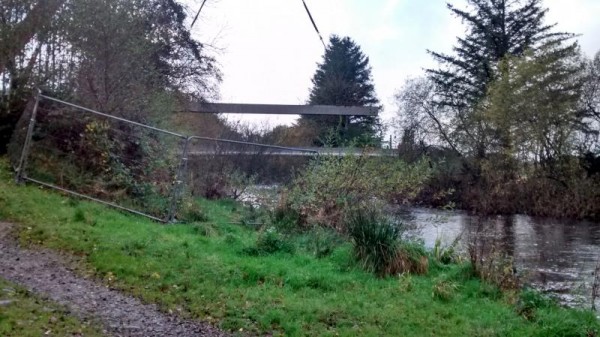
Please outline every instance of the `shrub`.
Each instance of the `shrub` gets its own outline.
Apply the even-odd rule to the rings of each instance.
[[[373,210],[367,209],[354,211],[349,217],[347,226],[354,245],[354,255],[360,263],[363,268],[375,273],[379,276],[384,276],[403,273],[407,272],[412,273],[423,274],[427,272],[428,268],[428,260],[421,245],[405,243],[401,242],[401,225],[392,223]]]
[[[303,222],[304,222],[300,214],[296,210],[286,206],[279,206],[269,213],[270,221],[271,224],[280,230],[284,232],[294,232],[298,230]]]
[[[331,227],[341,232],[347,232],[344,220],[353,209],[368,207],[376,200],[385,201],[408,202],[415,196],[431,172],[425,160],[412,164],[408,164],[396,158],[359,156],[348,155],[339,157],[329,156],[320,157],[312,161],[307,168],[296,177],[289,191],[287,204],[294,209],[310,224],[318,224],[322,226]]]

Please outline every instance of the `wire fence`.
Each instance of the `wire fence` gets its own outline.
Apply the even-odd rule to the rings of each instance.
[[[80,197],[89,199],[163,222],[172,222],[177,220],[182,211],[182,200],[187,197],[239,197],[245,188],[253,184],[281,184],[290,181],[293,171],[304,166],[318,153],[313,150],[223,139],[189,136],[100,112],[44,95],[39,93],[32,107],[23,115],[30,120],[21,127],[20,142],[22,146],[17,171],[17,180],[35,183]]]

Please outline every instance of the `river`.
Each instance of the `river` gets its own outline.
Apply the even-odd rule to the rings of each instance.
[[[395,216],[408,227],[408,233],[415,237],[422,239],[427,247],[432,248],[439,237],[443,245],[450,245],[458,237],[459,250],[466,251],[467,241],[474,236],[485,236],[501,252],[512,258],[517,272],[522,278],[524,282],[558,299],[565,305],[576,307],[591,307],[591,288],[594,277],[594,271],[600,260],[600,224],[582,221],[533,217],[521,215],[484,217],[470,215],[465,212],[436,210],[421,208],[414,208],[397,212]],[[600,308],[600,300],[596,299],[596,306]]]

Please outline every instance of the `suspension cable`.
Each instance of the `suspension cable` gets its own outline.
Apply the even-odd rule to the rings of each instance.
[[[327,49],[326,45],[320,33],[314,20],[306,3],[305,0],[302,0],[304,7],[315,30],[319,37],[319,38],[323,45],[325,49]]]

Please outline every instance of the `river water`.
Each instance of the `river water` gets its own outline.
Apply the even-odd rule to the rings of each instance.
[[[521,215],[484,217],[470,215],[464,212],[415,208],[397,212],[395,216],[409,228],[408,233],[415,237],[422,239],[427,247],[432,248],[439,237],[443,245],[450,245],[457,239],[459,250],[466,251],[467,242],[475,236],[484,236],[501,252],[512,258],[516,271],[526,283],[558,299],[564,304],[577,307],[591,307],[591,288],[594,278],[594,271],[600,260],[600,224],[581,221],[540,218]],[[600,308],[600,301],[596,300],[596,306]]]

